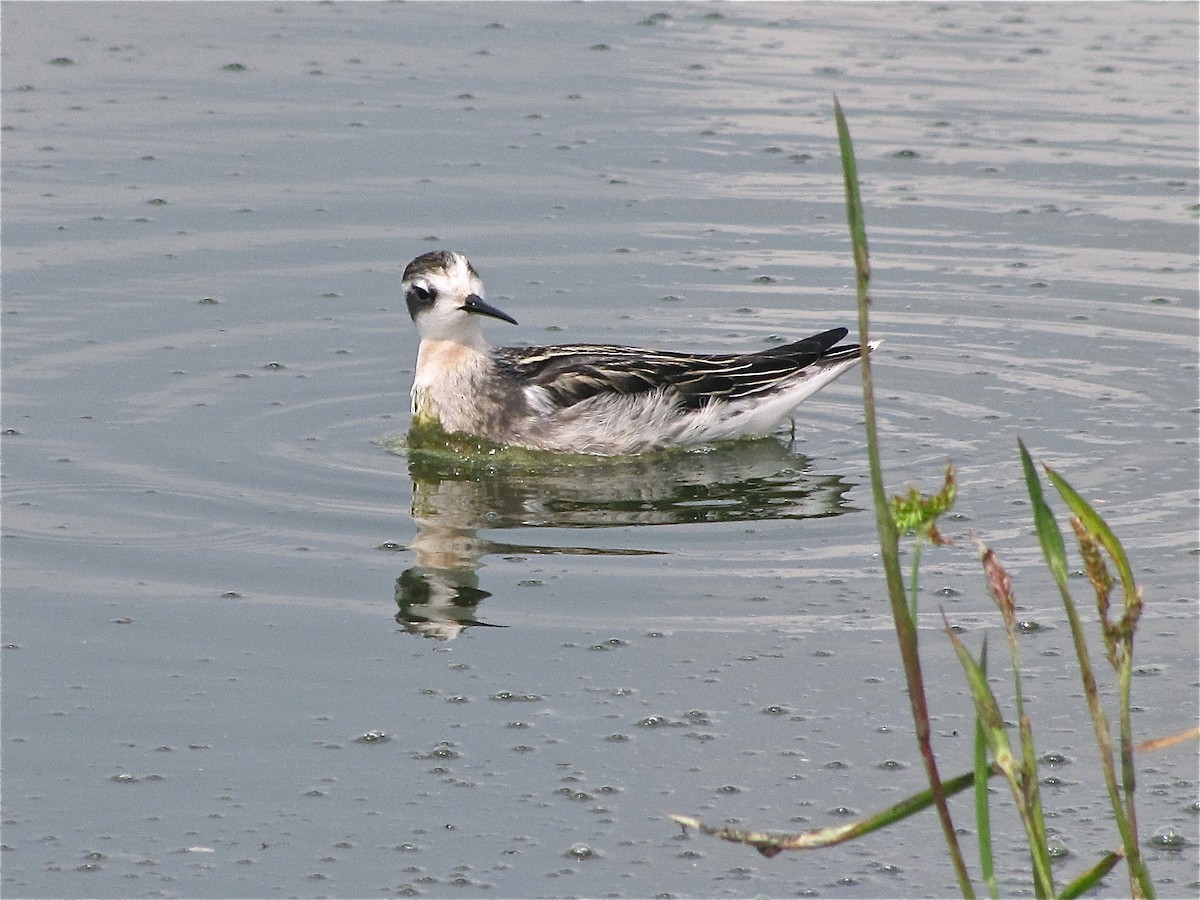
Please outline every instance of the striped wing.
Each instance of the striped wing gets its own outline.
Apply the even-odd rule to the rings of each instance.
[[[842,361],[859,355],[858,345],[834,346],[848,334],[846,328],[836,328],[790,344],[746,354],[702,355],[603,345],[568,345],[526,348],[503,348],[496,351],[500,365],[509,371],[519,382],[543,388],[560,406],[569,406],[594,396],[609,393],[631,395],[663,388],[674,389],[685,408],[698,409],[715,399],[732,400],[770,392],[779,384],[811,366]]]

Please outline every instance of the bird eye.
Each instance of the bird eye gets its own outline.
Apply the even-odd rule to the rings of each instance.
[[[435,300],[437,296],[437,290],[433,287],[427,287],[420,285],[413,285],[411,288],[411,293],[417,301],[423,304],[432,304]]]
[[[435,287],[422,284],[409,284],[404,298],[411,317],[415,322],[418,315],[430,309],[434,306],[438,291]]]

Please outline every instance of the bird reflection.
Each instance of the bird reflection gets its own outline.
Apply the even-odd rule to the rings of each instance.
[[[603,460],[509,451],[463,453],[464,448],[415,441],[411,432],[405,449],[413,485],[412,515],[418,531],[411,546],[417,562],[395,581],[396,621],[409,633],[443,641],[453,639],[470,626],[492,626],[478,617],[477,608],[491,593],[479,586],[479,571],[488,555],[642,555],[657,551],[583,546],[545,546],[504,543],[478,536],[477,530],[540,527],[583,529],[625,526],[810,518],[837,515],[850,509],[843,497],[852,485],[837,476],[810,474],[809,461],[773,439],[735,442],[702,449]]]

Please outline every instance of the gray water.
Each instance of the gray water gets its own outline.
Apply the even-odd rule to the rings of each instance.
[[[1141,740],[1197,724],[1197,97],[1195,4],[862,5],[14,4],[3,4],[3,893],[7,896],[933,896],[957,891],[933,816],[832,850],[774,857],[676,829],[667,814],[783,831],[840,823],[898,801],[924,785],[876,555],[856,373],[804,404],[794,435],[694,453],[532,470],[410,458],[403,441],[416,340],[397,288],[406,261],[439,246],[468,252],[497,304],[522,322],[490,330],[498,342],[627,342],[703,350],[750,349],[853,321],[853,288],[831,98],[839,95],[855,137],[874,268],[875,369],[889,491],[937,487],[948,459],[959,471],[959,501],[944,525],[956,546],[924,553],[920,622],[937,746],[946,775],[968,768],[974,717],[941,628],[940,604],[971,647],[1003,636],[978,570],[972,534],[992,544],[1011,571],[1030,631],[1020,642],[1039,751],[1065,756],[1043,789],[1063,881],[1118,842],[1101,788],[1065,619],[1036,545],[1016,454],[1017,435],[1096,504],[1125,542],[1148,603],[1138,636],[1134,726]],[[1161,897],[1197,894],[1197,772],[1195,743],[1139,757],[1140,830]],[[1029,894],[1019,827],[1001,787],[995,825],[1005,895]],[[952,809],[972,855],[974,816],[961,798]],[[1010,703],[1001,654],[993,652],[996,690]],[[1126,894],[1120,867],[1096,895]],[[1108,677],[1088,614],[1095,664]]]

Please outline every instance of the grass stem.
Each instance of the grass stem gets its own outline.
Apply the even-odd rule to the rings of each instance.
[[[869,345],[870,270],[868,249],[855,159],[847,122],[836,96],[834,103],[846,192],[848,220],[851,234],[856,273],[859,340],[862,350],[862,380],[865,424],[874,508],[888,592],[902,660],[918,744],[952,864],[963,896],[973,898],[975,894],[963,857],[949,809],[932,746],[928,708],[918,650],[916,619],[909,613],[899,561],[899,532],[884,490],[879,449]]]

